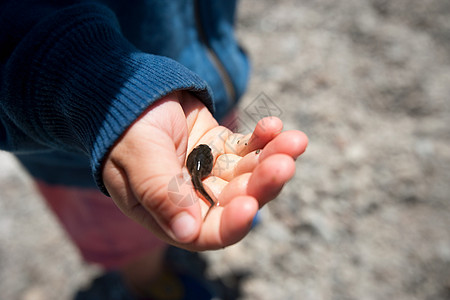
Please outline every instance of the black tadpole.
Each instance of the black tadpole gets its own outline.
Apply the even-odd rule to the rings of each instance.
[[[203,185],[202,179],[209,175],[211,173],[213,166],[213,160],[214,160],[211,149],[208,145],[204,144],[200,144],[192,150],[187,159],[186,164],[188,171],[191,176],[193,185],[196,190],[210,203],[210,207],[207,214],[216,203],[212,198],[206,191]]]

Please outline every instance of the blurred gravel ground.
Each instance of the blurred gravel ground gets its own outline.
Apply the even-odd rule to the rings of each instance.
[[[269,111],[283,119],[286,129],[302,129],[311,139],[307,151],[298,162],[298,173],[277,199],[262,210],[260,225],[242,242],[227,249],[203,254],[210,262],[209,274],[213,277],[249,273],[242,283],[242,299],[359,299],[450,299],[450,2],[446,0],[303,0],[242,0],[240,7],[238,37],[252,56],[253,78],[241,105],[242,132],[254,125],[255,114],[262,116]],[[0,164],[3,171],[0,175],[0,298],[31,300],[68,299],[76,288],[89,280],[96,270],[82,264],[78,255],[40,200],[29,179],[7,153],[0,153]]]

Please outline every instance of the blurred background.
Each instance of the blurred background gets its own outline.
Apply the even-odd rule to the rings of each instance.
[[[201,254],[210,263],[207,272],[213,278],[246,273],[241,282],[241,299],[359,299],[450,299],[450,2],[446,0],[241,0],[237,28],[239,40],[252,57],[253,75],[249,88],[240,106],[239,120],[243,132],[255,125],[254,117],[270,113],[279,116],[285,123],[285,129],[300,129],[309,136],[310,143],[306,152],[297,162],[297,173],[278,198],[262,210],[259,224],[244,241],[227,249]],[[83,265],[79,256],[41,200],[28,177],[8,153],[0,154],[0,298],[31,300],[69,299],[73,291],[89,281],[98,271],[95,267]]]

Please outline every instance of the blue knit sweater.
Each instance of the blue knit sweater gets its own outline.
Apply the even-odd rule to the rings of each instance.
[[[13,0],[0,2],[1,87],[0,94],[0,147],[17,155],[34,176],[52,183],[73,185],[92,186],[92,178],[86,179],[85,168],[90,168],[97,185],[104,190],[101,178],[101,167],[103,159],[113,144],[134,120],[152,103],[168,93],[178,90],[188,90],[194,93],[219,119],[225,115],[244,91],[248,75],[248,61],[236,42],[233,33],[235,1],[182,0],[96,1],[40,0],[28,1]]]

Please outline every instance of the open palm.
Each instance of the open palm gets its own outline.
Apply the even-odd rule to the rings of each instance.
[[[171,244],[191,250],[202,250],[222,248],[238,241],[247,234],[258,208],[275,198],[285,183],[294,175],[295,169],[294,159],[304,152],[307,144],[307,137],[299,131],[290,131],[282,132],[282,122],[276,118],[266,118],[260,121],[251,135],[245,136],[235,133],[218,124],[204,105],[188,92],[179,92],[168,95],[151,106],[129,129],[112,149],[105,163],[103,171],[103,180],[113,200],[125,214],[148,228],[160,238]],[[210,145],[214,158],[214,166],[210,176],[204,179],[203,183],[208,191],[219,204],[204,218],[209,207],[209,203],[199,199],[191,184],[185,184],[176,194],[175,199],[169,185],[175,179],[188,177],[185,165],[187,154],[200,143]],[[196,200],[181,205],[178,201],[181,193]]]

